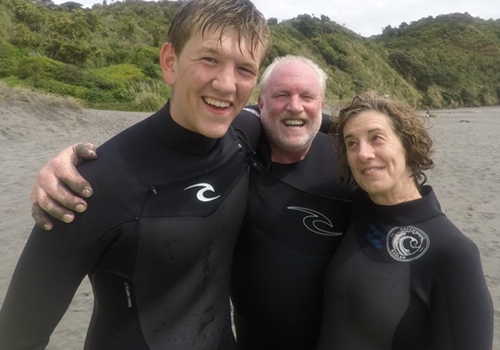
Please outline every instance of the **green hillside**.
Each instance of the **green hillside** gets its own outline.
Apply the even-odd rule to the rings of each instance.
[[[385,28],[382,35],[375,38],[375,42],[381,44],[389,53],[388,60],[390,65],[407,81],[417,88],[423,95],[422,103],[434,107],[448,107],[490,105],[499,104],[500,96],[500,20],[485,20],[474,18],[467,14],[452,14],[422,19],[409,25],[403,24],[398,28]]]
[[[163,43],[172,17],[179,5],[177,1],[115,3],[111,5],[96,5],[91,9],[82,10],[78,3],[69,2],[64,5],[55,5],[49,0],[0,0],[0,80],[10,86],[19,86],[59,95],[67,95],[80,99],[85,107],[126,110],[154,110],[161,106],[169,96],[170,90],[163,82],[158,61],[160,48]],[[408,25],[404,23],[398,28],[387,27],[381,36],[364,38],[323,16],[315,17],[304,15],[279,23],[272,17],[269,21],[274,43],[266,65],[276,56],[294,54],[310,57],[324,68],[329,76],[326,102],[333,106],[346,102],[356,93],[371,89],[396,96],[415,106],[431,108],[499,104],[500,96],[500,21],[486,21],[463,14],[453,14],[419,20]]]

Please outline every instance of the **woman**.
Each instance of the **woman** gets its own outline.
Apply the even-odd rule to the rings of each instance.
[[[424,185],[426,178],[422,171],[432,168],[432,141],[422,123],[422,118],[387,98],[368,93],[354,98],[350,105],[342,109],[332,128],[338,136],[339,170],[344,181],[358,184],[361,189],[353,202],[353,214],[354,222],[328,267],[325,284],[325,304],[323,322],[318,349],[362,350],[421,349],[458,350],[491,350],[493,329],[493,306],[485,281],[477,247],[442,213],[432,188]]]

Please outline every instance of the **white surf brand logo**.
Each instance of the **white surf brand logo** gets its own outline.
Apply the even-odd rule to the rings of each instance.
[[[299,207],[295,206],[288,206],[287,209],[299,211],[309,214],[303,218],[303,223],[306,228],[312,232],[318,234],[328,236],[339,236],[343,234],[340,232],[335,232],[331,230],[327,230],[317,227],[321,225],[326,226],[333,228],[333,224],[326,216],[319,212],[308,208]]]
[[[209,191],[215,193],[215,190],[213,186],[207,183],[200,183],[188,187],[183,190],[186,190],[199,187],[202,188],[198,191],[196,196],[199,201],[204,202],[209,202],[214,200],[220,197],[220,195],[213,197],[205,197],[205,192]]]
[[[394,260],[402,262],[409,262],[418,259],[424,255],[430,246],[430,241],[428,236],[424,231],[412,226],[405,226],[401,227],[395,227],[390,230],[387,236],[386,246],[389,254]]]

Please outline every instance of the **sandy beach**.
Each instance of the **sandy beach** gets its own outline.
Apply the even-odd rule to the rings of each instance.
[[[439,117],[428,120],[432,125],[431,131],[435,144],[435,169],[428,172],[429,182],[434,187],[444,212],[461,230],[477,244],[481,252],[484,271],[495,306],[495,325],[494,350],[500,350],[500,143],[498,139],[500,132],[500,107],[483,107],[485,108],[459,109],[434,111]],[[50,159],[66,146],[82,141],[100,144],[113,135],[149,115],[151,113],[128,113],[111,111],[77,110],[35,102],[31,99],[0,100],[0,179],[2,187],[0,194],[0,214],[2,218],[0,226],[0,305],[3,301],[13,271],[33,224],[29,194],[38,170]],[[80,287],[70,307],[54,333],[47,349],[68,350],[82,349],[93,303],[92,292],[86,279]]]

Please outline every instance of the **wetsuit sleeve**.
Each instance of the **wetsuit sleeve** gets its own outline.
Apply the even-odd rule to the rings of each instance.
[[[475,244],[468,240],[459,245],[455,245],[453,250],[448,249],[442,253],[450,255],[448,259],[442,259],[448,262],[443,270],[441,278],[443,282],[438,288],[442,289],[442,293],[437,293],[436,308],[433,307],[432,326],[432,334],[444,336],[438,343],[441,343],[440,349],[468,350],[472,349],[479,350],[490,350],[492,346],[493,328],[493,309],[492,300],[488,290],[481,265],[479,252]]]
[[[232,124],[232,126],[239,138],[243,140],[249,148],[253,151],[255,151],[262,132],[262,129],[260,117],[260,113],[257,106],[254,105],[245,107],[235,119]]]
[[[36,227],[33,230],[17,265],[0,314],[0,349],[18,350],[25,349],[36,350],[45,348],[54,329],[66,311],[78,287],[88,271],[89,267],[97,257],[97,251],[91,246],[98,245],[90,239],[93,235],[83,231],[77,222],[70,225],[57,224],[50,233]]]

